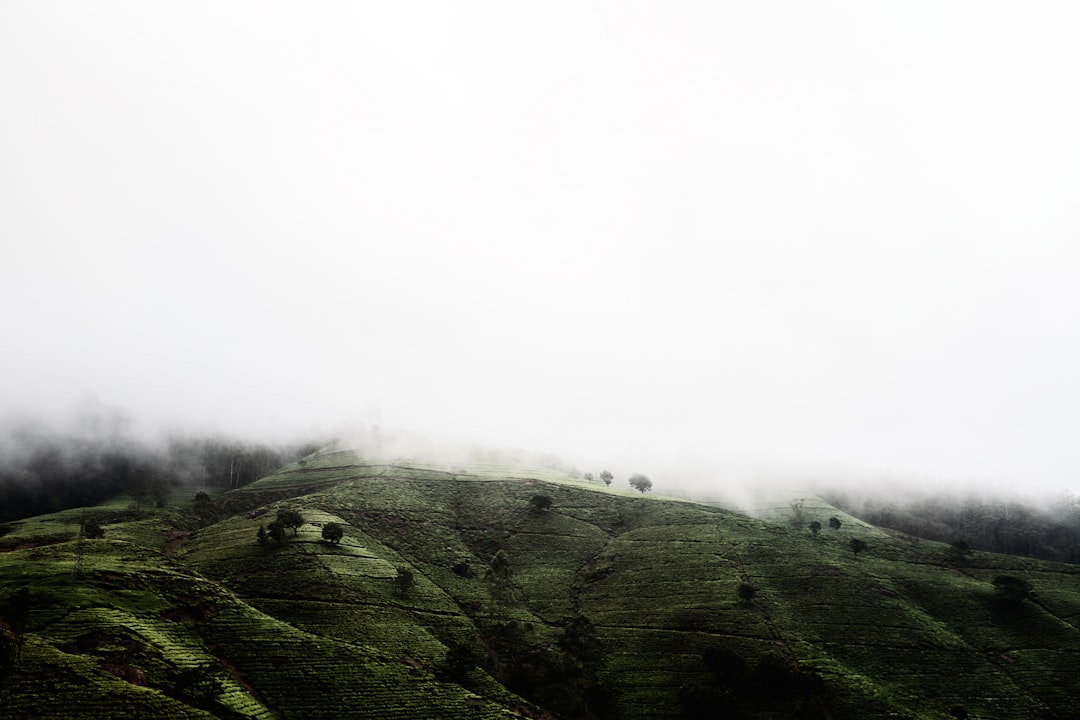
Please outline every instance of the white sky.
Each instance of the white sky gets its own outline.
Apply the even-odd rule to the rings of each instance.
[[[58,411],[91,394],[152,422],[183,422],[254,433],[376,419],[383,423],[541,449],[692,457],[765,470],[843,467],[1029,486],[1080,488],[1080,4],[1072,2],[428,2],[0,2],[0,404],[14,410]]]

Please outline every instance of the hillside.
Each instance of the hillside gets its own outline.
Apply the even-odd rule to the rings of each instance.
[[[120,508],[99,509],[106,537],[83,541],[76,574],[78,513],[72,511],[15,522],[0,542],[0,599],[23,638],[22,657],[0,685],[0,718],[132,717],[311,718],[381,717],[776,718],[1075,718],[1080,694],[1080,567],[1001,555],[955,556],[947,546],[867,527],[818,500],[804,505],[805,522],[822,522],[820,533],[703,504],[609,489],[554,470],[495,460],[445,466],[399,459],[380,463],[347,451],[326,451],[216,499],[224,518],[196,529],[185,497],[169,508],[129,518]],[[281,544],[258,545],[255,532],[282,508],[299,510],[305,522]],[[1018,577],[1035,589],[1027,598],[992,584],[1000,576]],[[333,521],[345,529],[340,544],[323,541],[321,528]],[[19,614],[21,588],[29,590],[28,612]],[[852,553],[852,538],[866,542],[867,551]]]

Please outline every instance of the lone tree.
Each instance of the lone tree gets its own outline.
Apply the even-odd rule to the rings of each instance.
[[[629,482],[630,485],[643,494],[652,489],[652,481],[644,475],[640,474],[635,474],[630,477]]]
[[[849,546],[857,559],[859,553],[867,551],[869,549],[867,544],[863,540],[856,538],[852,538],[849,543]]]
[[[973,554],[973,550],[967,542],[960,539],[951,542],[947,551],[947,555],[949,559],[955,562],[960,562]]]
[[[829,527],[833,530],[837,530],[841,527],[842,523],[839,518],[833,516],[828,520]]]
[[[588,472],[584,474],[584,479],[587,481],[593,481],[594,477],[592,473]]]
[[[396,577],[395,579],[398,591],[400,595],[405,595],[414,586],[414,574],[411,569],[403,566],[396,567]]]
[[[610,486],[613,479],[613,475],[605,469],[600,473],[600,479],[604,482],[606,486]]]
[[[327,541],[338,545],[344,534],[344,530],[342,526],[335,522],[328,522],[323,526],[322,533],[322,538]]]
[[[298,511],[291,509],[279,509],[277,513],[277,519],[282,523],[284,527],[291,528],[294,536],[297,534],[298,530],[304,523],[304,519]]]
[[[86,539],[99,539],[104,537],[105,531],[96,520],[87,520],[83,527],[83,534]]]
[[[267,530],[265,524],[261,524],[257,532],[257,541],[260,546],[266,547],[269,543],[270,539],[270,535]]]
[[[808,526],[812,534],[816,536],[822,528],[821,522],[815,520],[815,521],[810,522]]]
[[[745,605],[749,605],[756,596],[757,594],[756,590],[750,583],[743,582],[738,586],[737,593],[740,602]]]
[[[533,495],[529,502],[531,510],[534,514],[539,514],[544,512],[553,506],[553,500],[549,496],[536,494],[538,495]]]

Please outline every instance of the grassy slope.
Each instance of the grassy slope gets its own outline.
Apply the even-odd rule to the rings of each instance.
[[[949,708],[962,705],[972,718],[1067,717],[1080,695],[1075,668],[1080,660],[1080,567],[983,554],[956,567],[940,544],[896,538],[855,523],[814,535],[714,507],[613,492],[552,471],[500,463],[447,467],[409,461],[373,465],[350,453],[322,453],[222,498],[241,513],[198,532],[170,559],[163,559],[165,516],[107,527],[107,540],[89,542],[81,580],[71,578],[72,542],[0,554],[0,596],[19,584],[31,584],[37,596],[23,672],[0,686],[0,717],[21,717],[45,691],[57,697],[57,718],[67,702],[91,709],[83,716],[125,716],[100,709],[117,698],[146,715],[203,717],[197,703],[164,694],[178,670],[201,665],[222,668],[220,700],[207,708],[222,717],[360,717],[481,716],[509,708],[536,715],[508,687],[566,715],[603,714],[613,717],[682,717],[690,690],[717,686],[704,658],[719,649],[737,653],[752,669],[768,657],[824,678],[827,693],[738,692],[737,702],[746,717],[950,718]],[[260,549],[254,531],[268,517],[249,518],[248,509],[298,508],[308,522],[281,548]],[[448,646],[464,645],[493,658],[486,672],[476,667],[459,684],[439,679]],[[1013,609],[998,602],[990,581],[998,574],[1020,575],[1035,584],[1037,597]],[[508,594],[485,576],[489,560],[501,549],[513,570]],[[119,658],[143,671],[148,687],[138,687],[101,668]],[[320,526],[334,520],[347,528],[339,546],[321,542]],[[555,500],[547,512],[530,512],[529,499],[538,492]],[[807,519],[826,520],[835,510],[807,501]],[[872,547],[856,559],[846,545],[855,534]],[[584,617],[592,623],[580,642],[567,629]],[[740,582],[758,589],[752,603],[737,600]],[[413,571],[413,584],[404,589],[397,580],[399,567]],[[15,531],[42,537],[47,521]],[[734,685],[751,687],[755,678],[748,672]]]

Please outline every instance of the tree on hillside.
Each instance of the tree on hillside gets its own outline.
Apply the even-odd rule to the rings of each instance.
[[[792,526],[800,530],[805,524],[805,520],[803,511],[804,499],[797,499],[791,503],[791,506],[793,514],[791,521]]]
[[[195,496],[193,507],[194,512],[201,525],[206,525],[217,521],[220,515],[220,511],[210,495],[204,491],[198,491]]]
[[[105,531],[99,523],[95,520],[92,519],[85,522],[82,528],[83,536],[88,539],[99,539],[104,537]]]
[[[993,583],[999,598],[1014,604],[1018,604],[1032,595],[1033,587],[1030,582],[1015,576],[1002,575],[994,578]]]
[[[829,527],[833,530],[838,530],[842,525],[841,521],[838,517],[834,516],[828,520]]]
[[[505,552],[501,549],[496,552],[491,561],[485,577],[490,586],[490,592],[496,608],[501,610],[512,604],[514,600],[514,593],[512,581],[512,570],[509,559]]]
[[[537,494],[532,496],[530,500],[530,505],[531,511],[535,514],[539,514],[549,509],[553,506],[553,501],[551,497]]]
[[[815,536],[819,533],[822,528],[821,522],[815,520],[815,521],[810,522],[808,526],[812,533]]]
[[[298,511],[291,509],[279,509],[277,513],[277,520],[283,523],[284,527],[291,528],[295,537],[298,530],[305,522],[302,516]]]
[[[265,524],[261,524],[257,532],[257,541],[260,546],[266,547],[269,543],[270,539],[270,535],[267,530]]]
[[[737,589],[737,595],[741,603],[745,605],[749,605],[757,595],[756,589],[750,583],[742,582]]]
[[[652,489],[652,482],[649,478],[642,474],[635,474],[630,477],[629,482],[630,485],[643,494]]]
[[[600,473],[600,479],[604,482],[606,486],[610,486],[613,479],[613,475],[605,469]]]
[[[267,527],[267,532],[270,538],[280,545],[284,543],[286,539],[286,525],[282,520],[278,519],[269,523]]]
[[[322,538],[332,543],[339,544],[344,534],[344,529],[339,523],[333,522],[328,522],[323,526],[322,533]]]
[[[594,477],[592,473],[588,472],[584,474],[584,479],[587,481],[593,481]]]
[[[399,594],[404,596],[414,586],[414,574],[411,569],[403,566],[396,567],[396,583]]]
[[[857,559],[859,553],[867,551],[869,549],[867,544],[863,540],[856,538],[852,538],[849,543],[849,546]]]
[[[954,562],[961,562],[972,555],[973,551],[970,546],[966,541],[958,539],[951,542],[947,551],[948,559]]]

